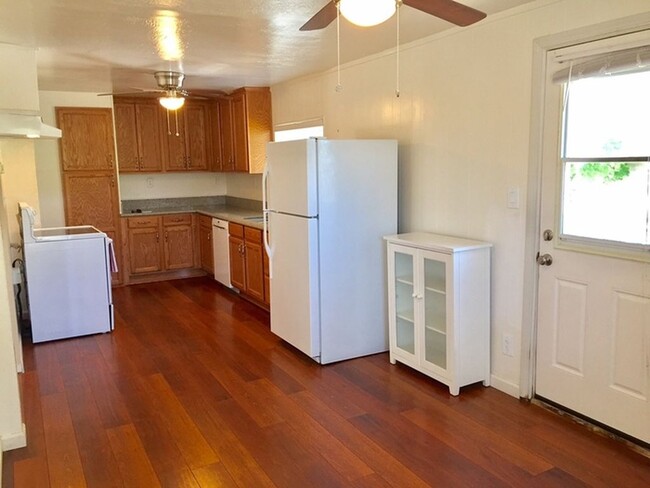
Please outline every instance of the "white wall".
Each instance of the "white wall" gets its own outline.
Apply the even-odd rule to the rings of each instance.
[[[141,174],[126,174],[120,175],[120,196],[121,200],[171,198],[226,195],[226,175],[219,173],[200,172],[192,173],[163,173]]]
[[[253,200],[262,201],[262,175],[254,174],[255,175],[236,173],[226,173],[227,183],[227,190],[226,194],[229,196]]]
[[[22,417],[16,368],[22,368],[21,343],[17,328],[17,322],[11,277],[11,263],[13,259],[10,249],[10,240],[15,243],[19,242],[17,219],[17,201],[28,200],[37,210],[39,206],[34,155],[34,142],[25,140],[4,140],[0,141],[0,410],[0,442],[2,449],[10,449],[24,446],[26,441]],[[36,53],[34,49],[0,44],[0,64],[3,68],[0,72],[0,110],[14,110],[30,112],[39,111],[36,70]]]
[[[494,243],[492,266],[492,363],[493,385],[509,393],[519,395],[520,356],[509,357],[500,353],[503,333],[513,334],[518,344],[521,339],[527,178],[531,105],[532,43],[536,38],[647,11],[650,5],[646,0],[565,0],[561,1],[541,1],[490,17],[478,25],[457,29],[403,46],[401,54],[401,97],[395,98],[395,52],[387,52],[344,66],[341,75],[343,90],[336,93],[336,71],[287,82],[272,87],[274,124],[323,117],[326,138],[395,138],[399,139],[400,181],[400,231],[431,231],[485,240]],[[507,209],[508,188],[520,189],[520,209]]]

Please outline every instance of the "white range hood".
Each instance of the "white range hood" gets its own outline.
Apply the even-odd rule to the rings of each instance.
[[[50,139],[57,138],[61,138],[62,133],[60,129],[43,123],[41,116],[37,113],[22,113],[18,111],[14,112],[0,110],[0,138],[46,138]]]

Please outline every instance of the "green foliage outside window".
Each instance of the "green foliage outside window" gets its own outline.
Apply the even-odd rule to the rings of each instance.
[[[579,166],[579,172],[582,177],[589,180],[600,179],[606,183],[616,182],[624,179],[630,174],[632,167],[631,163],[601,162],[595,162],[579,165],[572,165],[571,170],[571,180],[577,175],[577,166]],[[621,141],[609,140],[603,147],[608,154],[614,154],[621,146]]]

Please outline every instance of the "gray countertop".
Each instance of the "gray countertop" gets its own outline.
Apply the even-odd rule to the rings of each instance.
[[[224,204],[218,205],[202,206],[184,205],[176,207],[168,207],[157,209],[144,210],[141,212],[125,212],[120,215],[123,217],[132,217],[146,215],[159,215],[179,213],[189,213],[194,212],[216,218],[240,224],[259,229],[263,229],[263,222],[249,219],[251,217],[262,217],[262,210],[253,210],[232,205]]]

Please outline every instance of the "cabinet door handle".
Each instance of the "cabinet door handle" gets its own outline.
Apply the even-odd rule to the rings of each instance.
[[[190,156],[187,158],[188,162],[188,168],[191,168],[192,166],[191,156]]]
[[[111,178],[111,186],[114,187],[115,187],[115,178],[113,175]]]
[[[210,241],[211,239],[211,235],[209,232],[207,235],[207,240]]]
[[[168,239],[168,232],[165,232],[165,240],[167,243]]]
[[[159,234],[157,231],[156,236],[156,242],[159,242]]]
[[[107,158],[107,162],[108,162],[110,168],[114,167],[113,166],[113,158],[112,154],[109,154]]]

